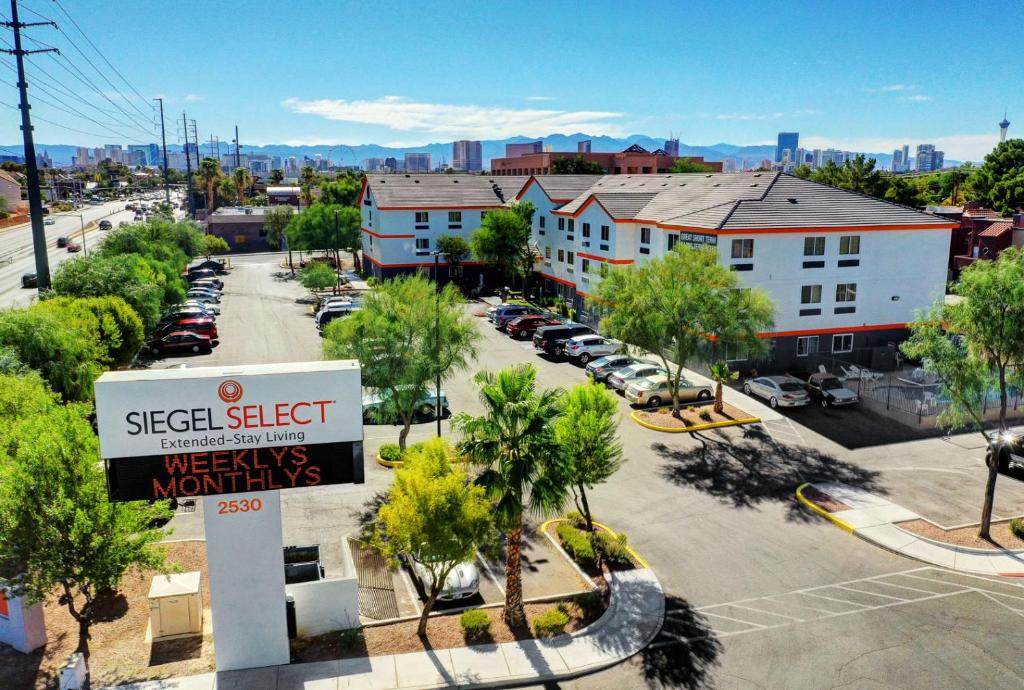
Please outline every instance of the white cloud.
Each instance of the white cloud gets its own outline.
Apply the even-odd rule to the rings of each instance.
[[[871,88],[866,88],[865,91],[872,92],[900,92],[913,91],[919,88],[917,85],[905,84],[892,84]]]
[[[525,100],[530,101],[555,101],[557,97],[549,96],[527,96]]]
[[[916,94],[903,98],[902,100],[914,102],[922,102],[929,101],[930,97],[926,95],[920,94]]]
[[[879,153],[890,153],[906,144],[910,145],[912,155],[918,143],[934,144],[937,149],[944,151],[947,159],[979,161],[994,148],[998,141],[998,132],[989,134],[957,134],[934,137],[891,137],[835,138],[819,136],[801,136],[801,144],[805,149],[822,148],[833,148],[852,151]]]
[[[625,132],[621,125],[613,121],[622,117],[624,113],[603,111],[571,111],[535,108],[522,109],[415,102],[399,96],[386,96],[373,100],[348,101],[341,99],[322,99],[307,101],[291,97],[282,102],[283,106],[297,113],[317,115],[329,120],[383,126],[402,132],[418,132],[443,136],[483,139],[522,135],[532,137],[548,135],[554,132],[570,132],[585,131],[596,135],[625,136]]]
[[[200,95],[191,93],[187,94],[183,97],[183,101],[187,103],[192,102],[196,102],[204,100],[204,97]]]

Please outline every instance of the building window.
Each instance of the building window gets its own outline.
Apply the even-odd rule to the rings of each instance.
[[[540,228],[544,228],[546,227],[545,222],[545,216],[541,215],[540,217],[539,215],[539,226]]]
[[[448,211],[448,223],[462,223],[462,213],[459,211]]]
[[[368,245],[372,250],[373,244],[373,236],[371,235],[367,235],[368,241]]]
[[[558,230],[563,231],[565,228],[565,219],[559,216],[557,224]]]
[[[372,210],[371,210],[369,211],[368,212],[368,221],[372,226]]]
[[[557,257],[559,262],[564,262],[564,250],[559,248]]]
[[[420,211],[415,213],[415,222],[418,224],[424,224],[429,222],[429,213],[424,211]]]
[[[853,346],[853,334],[834,334],[832,341],[832,353],[845,353],[852,352]]]
[[[650,244],[651,236],[651,229],[647,227],[640,227],[640,244]]]
[[[590,224],[585,222],[586,223],[582,223],[582,235],[585,239],[590,237]]]
[[[852,302],[856,300],[856,295],[857,287],[856,283],[844,283],[836,285],[836,302]]]
[[[549,260],[551,259],[551,247],[546,245],[545,250],[545,258]]]
[[[609,241],[610,235],[610,228],[606,225],[602,225],[601,228],[601,238],[600,236],[601,241],[605,242]]]
[[[731,246],[731,258],[753,258],[753,249],[754,239],[733,239]]]
[[[797,357],[804,357],[818,352],[819,336],[806,336],[797,338]]]
[[[860,236],[841,236],[839,252],[842,255],[855,255],[859,254],[860,246]]]
[[[568,221],[567,229],[570,233],[574,231],[575,223],[574,219],[570,218]]]
[[[575,255],[574,252],[570,251],[568,252],[567,253],[567,262],[570,266],[574,265],[574,259]]]
[[[581,271],[585,274],[590,274],[590,260],[586,259],[581,259]]]
[[[679,234],[669,234],[667,237],[667,248],[670,252],[675,247],[679,240]]]
[[[821,302],[821,285],[808,285],[801,287],[801,304],[817,304]]]
[[[822,256],[825,252],[825,237],[804,237],[804,256]]]
[[[430,248],[430,238],[416,238],[416,255],[424,255],[429,254]]]

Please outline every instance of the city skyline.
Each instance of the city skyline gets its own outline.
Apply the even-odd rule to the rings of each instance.
[[[212,132],[230,140],[236,122],[242,130],[242,144],[376,144],[411,148],[432,143],[578,132],[619,137],[638,134],[708,145],[724,141],[747,145],[773,144],[778,131],[800,131],[802,147],[887,152],[909,141],[932,143],[954,160],[980,160],[997,142],[999,117],[1024,110],[1024,97],[1005,88],[1005,81],[985,66],[993,63],[1016,64],[1011,42],[995,41],[982,57],[966,53],[956,61],[936,61],[924,69],[917,52],[896,42],[882,50],[854,45],[840,56],[819,52],[795,54],[766,39],[774,34],[810,32],[826,22],[866,36],[881,21],[897,35],[914,30],[917,18],[879,3],[873,11],[839,7],[824,14],[809,3],[794,3],[785,18],[766,14],[754,26],[739,8],[653,3],[643,12],[606,3],[584,17],[568,7],[545,8],[545,26],[569,25],[590,41],[609,45],[614,57],[599,65],[553,41],[539,40],[530,51],[495,28],[533,15],[530,5],[502,8],[482,15],[470,12],[457,31],[446,16],[461,12],[460,4],[433,6],[318,7],[301,12],[281,13],[278,6],[256,1],[241,18],[226,8],[201,6],[209,26],[230,25],[237,29],[208,40],[194,31],[195,1],[174,6],[88,7],[79,1],[65,4],[134,88],[100,103],[110,111],[123,95],[144,113],[154,105],[134,96],[164,97],[170,143],[177,143],[181,110],[197,120],[201,141]],[[274,26],[277,45],[298,45],[314,20],[323,43],[345,45],[345,70],[304,69],[305,62],[254,58],[248,69],[260,78],[240,80],[213,78],[235,50],[246,49],[247,28],[263,23]],[[58,111],[39,99],[33,103],[36,141],[101,146],[114,140],[110,132]],[[669,60],[650,61],[651,55],[612,40],[621,33],[641,29],[654,17],[673,25],[702,24],[713,28],[677,46]],[[947,7],[947,18],[995,31],[1024,17],[1022,8],[1009,6],[999,18],[967,3]],[[402,46],[428,25],[432,40],[419,41],[415,61],[401,52],[369,50],[383,39]],[[159,26],[172,35],[193,35],[194,48],[183,52],[172,42],[154,41],[144,26]],[[36,26],[31,36],[76,54],[64,35]],[[0,121],[0,142],[20,141],[15,110]],[[40,97],[47,78],[29,63],[30,92]],[[52,125],[47,120],[95,133],[81,135]],[[50,55],[33,60],[54,75]],[[36,2],[25,5],[45,15],[50,6]],[[960,97],[966,79],[971,85],[972,99]],[[355,23],[362,29],[351,36],[341,28]],[[124,138],[124,143],[149,144],[151,140]],[[12,84],[4,104],[16,102]],[[700,69],[678,69],[685,64],[700,65]]]

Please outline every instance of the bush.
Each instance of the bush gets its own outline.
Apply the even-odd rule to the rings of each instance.
[[[588,620],[594,620],[601,614],[603,607],[603,603],[601,593],[597,591],[591,591],[577,596],[575,602],[583,617]]]
[[[615,565],[628,566],[632,565],[632,559],[628,549],[627,539],[625,534],[612,534],[608,532],[603,531],[596,533],[596,550],[609,565]]]
[[[378,452],[381,459],[388,462],[396,462],[402,460],[402,454],[399,445],[394,443],[385,443],[380,448]]]
[[[710,422],[712,418],[711,414],[707,409],[701,410],[698,416],[702,420],[706,422]]]
[[[536,637],[551,637],[563,633],[565,628],[569,621],[569,617],[559,609],[555,609],[542,614],[533,620],[532,627]]]
[[[578,529],[583,529],[586,525],[586,517],[577,511],[570,511],[565,516],[569,524]]]
[[[597,562],[597,554],[587,534],[567,523],[561,523],[557,528],[556,532],[563,547],[572,559],[581,565],[594,566]]]
[[[1014,518],[1010,520],[1009,528],[1012,534],[1019,538],[1024,539],[1024,521],[1021,520],[1021,518]]]
[[[478,609],[471,609],[464,612],[460,617],[460,623],[464,636],[468,640],[479,640],[488,637],[490,633],[491,620],[489,616],[485,611]]]

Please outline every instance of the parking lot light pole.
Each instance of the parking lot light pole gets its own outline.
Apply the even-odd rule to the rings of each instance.
[[[439,257],[445,253],[435,249],[433,253],[434,261],[434,272],[433,276],[435,284],[435,338],[437,366],[435,406],[436,422],[436,429],[437,437],[440,438],[442,434],[441,429],[441,420],[443,412],[443,406],[441,400],[440,340],[439,327],[440,293],[441,291],[439,279]]]

